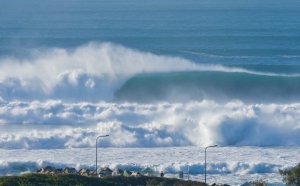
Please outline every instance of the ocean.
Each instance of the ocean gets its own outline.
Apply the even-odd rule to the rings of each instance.
[[[296,0],[199,0],[154,0],[150,1],[130,0],[62,0],[1,0],[0,7],[0,175],[20,174],[26,172],[34,172],[36,168],[49,164],[57,166],[93,167],[95,139],[99,135],[107,134],[111,136],[99,141],[99,147],[105,149],[105,159],[99,160],[102,166],[118,167],[137,170],[147,167],[164,172],[171,177],[190,166],[191,179],[203,181],[203,148],[208,145],[219,145],[210,151],[212,158],[209,163],[208,181],[238,185],[248,180],[265,179],[273,185],[283,184],[278,170],[296,165],[300,158],[300,19],[300,2]]]

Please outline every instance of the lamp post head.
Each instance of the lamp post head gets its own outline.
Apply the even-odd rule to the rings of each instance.
[[[206,146],[205,149],[213,147],[217,147],[219,145],[213,145],[209,146]]]
[[[101,135],[97,137],[108,137],[110,135],[106,134],[108,135]]]
[[[99,138],[104,138],[110,136],[107,134],[105,135],[101,135],[97,137],[97,141]]]

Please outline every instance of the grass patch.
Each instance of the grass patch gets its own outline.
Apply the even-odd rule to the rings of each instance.
[[[183,180],[166,178],[150,177],[143,176],[139,177],[127,177],[121,176],[101,178],[93,177],[88,177],[76,175],[71,175],[67,174],[57,175],[32,174],[26,174],[19,176],[6,176],[0,177],[0,186],[112,186],[125,186],[129,185],[134,186],[142,185],[149,186],[165,186],[169,185],[180,186],[205,186],[205,184],[200,182],[192,181],[185,181]]]

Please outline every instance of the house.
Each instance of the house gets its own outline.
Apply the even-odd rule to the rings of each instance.
[[[125,170],[123,174],[123,176],[127,176],[127,177],[131,176],[132,172]]]
[[[80,169],[78,173],[79,175],[84,176],[89,176],[91,171],[88,169]]]
[[[49,166],[45,166],[47,167],[43,167],[37,170],[37,173],[40,174],[51,174],[49,173],[54,174],[56,169],[54,168],[56,167]]]
[[[112,175],[112,173],[113,171],[107,167],[104,167],[103,169],[102,167],[99,173],[99,177],[113,176]]]
[[[77,170],[75,168],[69,167],[67,167],[63,169],[63,173],[66,174],[77,174]]]
[[[117,169],[117,168],[113,170],[112,175],[113,176],[122,176],[124,172],[122,169]]]
[[[134,172],[130,175],[133,176],[137,177],[142,175],[141,174],[140,172]]]
[[[55,174],[62,174],[63,173],[63,169],[61,168],[57,168],[59,169],[55,169]]]

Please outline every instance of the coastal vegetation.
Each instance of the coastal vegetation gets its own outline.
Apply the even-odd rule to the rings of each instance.
[[[170,185],[179,186],[205,186],[205,184],[200,182],[192,181],[186,181],[177,179],[154,177],[142,176],[136,177],[114,176],[106,177],[102,178],[82,176],[81,175],[65,174],[56,175],[44,174],[27,174],[19,176],[6,176],[0,177],[0,186],[43,186],[51,186],[55,185],[60,186],[97,186],[101,185],[110,186],[123,186],[128,185],[135,186],[139,185],[152,186],[166,186]]]
[[[264,180],[257,180],[253,181],[247,182],[241,185],[242,186],[267,186],[267,182]]]
[[[280,170],[280,174],[284,177],[283,180],[287,185],[292,185],[299,186],[300,184],[300,163],[298,163],[295,167],[289,168],[288,169]]]

